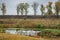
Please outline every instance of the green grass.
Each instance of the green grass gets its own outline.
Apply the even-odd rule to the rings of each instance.
[[[46,32],[47,30],[52,32],[55,33],[60,33],[60,29],[45,29]]]

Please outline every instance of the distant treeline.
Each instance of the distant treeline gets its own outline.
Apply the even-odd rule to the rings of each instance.
[[[28,16],[24,15],[3,15],[5,16],[1,15],[0,14],[0,19],[27,19],[25,18],[30,19],[35,19],[46,18],[60,18],[60,14],[59,16],[55,15],[50,15],[52,16],[46,15],[48,16],[36,15],[37,16],[31,15],[26,15]]]
[[[29,6],[31,6],[33,8],[33,11],[34,11],[34,16],[36,16],[37,13],[38,6],[41,6],[39,8],[41,12],[42,17],[43,15],[50,15],[51,16],[51,15],[57,15],[58,17],[59,13],[60,13],[60,2],[56,2],[54,3],[56,5],[52,6],[53,3],[52,2],[48,2],[48,4],[46,5],[46,7],[44,6],[44,4],[39,5],[39,3],[35,2],[32,5],[29,5],[28,3],[20,3],[17,5],[17,8],[16,7],[17,15],[19,15],[20,12],[22,16],[23,14],[27,15],[28,14],[28,8],[29,8]],[[5,15],[7,10],[6,9],[7,8],[5,3],[2,3],[2,7],[1,7],[2,14]],[[44,11],[47,9],[47,12]],[[54,11],[51,10],[54,9]],[[12,9],[11,10],[13,11]],[[54,12],[55,11],[55,12]]]

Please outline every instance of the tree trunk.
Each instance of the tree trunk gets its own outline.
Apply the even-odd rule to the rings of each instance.
[[[23,10],[21,10],[21,15],[23,15]]]
[[[42,17],[43,15],[43,10],[42,12]]]
[[[34,10],[34,16],[36,16],[36,10]]]

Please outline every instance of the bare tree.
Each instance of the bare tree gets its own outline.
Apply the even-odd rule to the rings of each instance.
[[[34,15],[36,15],[38,6],[38,3],[36,2],[34,2],[32,6],[34,11]]]
[[[52,15],[52,2],[49,2],[47,6],[48,11],[48,15]]]
[[[25,3],[24,6],[25,11],[25,15],[27,15],[28,11],[29,5],[28,3]]]
[[[56,2],[55,5],[55,9],[57,17],[59,15],[60,7],[60,2]]]
[[[43,16],[45,8],[43,5],[44,4],[42,4],[40,9]]]
[[[19,10],[19,5],[17,5],[17,15],[19,15],[20,9]]]
[[[4,16],[6,12],[6,7],[5,3],[2,3],[2,9],[1,7],[2,13]]]
[[[24,3],[20,3],[20,9],[21,15],[23,15],[24,9]]]

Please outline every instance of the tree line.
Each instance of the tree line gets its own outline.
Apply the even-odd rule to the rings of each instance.
[[[55,6],[54,7],[55,13],[53,13],[52,9],[53,9],[52,5],[53,3],[52,2],[48,2],[48,6],[47,4],[46,7],[42,4],[41,4],[39,9],[40,9],[42,17],[44,15],[57,15],[58,17],[60,10],[60,2],[55,2]],[[20,12],[22,16],[24,13],[23,13],[25,10],[25,15],[29,14],[28,13],[28,9],[30,5],[27,3],[20,3],[17,5],[16,12],[17,10],[17,14],[18,16]],[[37,11],[39,4],[36,2],[35,2],[30,6],[32,7],[34,11],[34,15],[38,14],[37,13]],[[5,15],[6,11],[6,5],[7,4],[3,3],[2,4],[1,10],[3,15]],[[47,12],[45,12],[45,10],[47,7]]]

